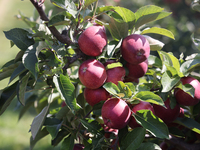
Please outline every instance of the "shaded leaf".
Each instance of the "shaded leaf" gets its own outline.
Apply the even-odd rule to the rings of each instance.
[[[31,125],[31,132],[33,140],[35,139],[38,133],[39,133],[42,126],[44,122],[49,109],[49,106],[45,106],[41,112],[35,117]]]
[[[71,134],[67,136],[62,143],[61,148],[61,150],[73,150],[74,144],[74,138]]]
[[[124,150],[136,150],[140,145],[143,141],[145,137],[145,132],[147,131],[143,128],[139,127],[140,128],[136,128],[132,130],[132,131],[128,133],[124,139],[122,139],[122,145],[121,149]]]
[[[25,105],[25,94],[27,86],[28,81],[30,76],[30,73],[28,73],[24,76],[23,77],[23,78],[19,80],[19,84],[18,91],[17,95],[18,99],[22,105]]]
[[[4,33],[7,39],[11,40],[18,48],[24,51],[30,46],[34,44],[34,39],[31,37],[30,36],[31,34],[27,31],[23,29],[17,28],[13,28],[15,29],[12,29],[8,31],[4,31]]]
[[[163,150],[160,148],[161,147],[157,145],[157,144],[149,142],[145,142],[144,144],[143,142],[137,150]]]
[[[62,123],[51,125],[47,125],[46,128],[47,130],[50,134],[53,140],[54,139],[55,139],[61,127],[63,122],[60,122]]]
[[[154,136],[158,138],[165,139],[165,138],[168,139],[169,137],[169,133],[168,128],[164,122],[159,118],[153,114],[150,110],[140,110],[135,113],[137,114],[133,114],[133,115],[138,123],[141,125],[146,129]]]
[[[14,79],[25,71],[26,71],[26,69],[22,63],[20,63],[18,67],[15,69],[10,77],[9,83],[13,81]]]
[[[91,120],[93,121],[89,120],[89,121],[81,119],[82,120],[80,120],[83,126],[90,132],[96,134],[101,133],[99,132],[101,128],[101,126],[97,123],[99,122],[95,121]]]
[[[85,0],[84,3],[84,8],[88,7],[88,6],[97,1],[98,0]]]

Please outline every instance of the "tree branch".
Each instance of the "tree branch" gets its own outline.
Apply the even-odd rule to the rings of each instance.
[[[182,150],[199,150],[200,148],[200,143],[190,144],[187,143],[182,140],[182,139],[171,136],[169,140],[165,140],[165,142],[170,144],[171,145],[175,145],[173,146],[177,147]]]
[[[42,20],[46,22],[45,25],[46,23],[46,25],[49,29],[50,31],[57,40],[64,44],[70,45],[71,43],[72,45],[72,42],[70,38],[68,36],[60,34],[59,31],[54,27],[56,26],[48,26],[48,25],[47,21],[48,23],[49,20],[44,11],[42,7],[43,4],[45,0],[39,0],[39,2],[36,0],[30,0],[31,2],[34,6],[38,12]]]

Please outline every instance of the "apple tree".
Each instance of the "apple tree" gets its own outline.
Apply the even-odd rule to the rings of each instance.
[[[164,19],[172,14],[155,5],[147,5],[139,8],[134,12],[124,7],[116,6],[99,5],[98,0],[51,0],[52,5],[59,8],[59,12],[52,16],[51,12],[44,12],[45,0],[30,0],[38,15],[29,18],[21,13],[18,17],[28,25],[29,29],[15,28],[4,32],[7,39],[11,41],[11,46],[15,45],[20,49],[16,57],[4,64],[0,71],[0,80],[9,78],[8,86],[0,90],[0,114],[4,113],[13,100],[17,100],[21,107],[18,119],[23,119],[23,115],[30,109],[34,108],[37,114],[33,120],[30,129],[31,134],[30,141],[30,149],[34,149],[34,145],[45,136],[50,135],[52,146],[60,146],[61,149],[74,150],[82,149],[87,150],[105,150],[110,149],[119,150],[159,150],[164,149],[199,150],[200,146],[200,91],[199,74],[200,54],[196,53],[189,56],[182,54],[177,58],[170,52],[163,51],[164,43],[158,39],[153,38],[156,34],[174,39],[172,32],[158,25],[152,26],[149,23]],[[192,8],[200,12],[199,1],[193,1]],[[192,37],[195,44],[200,50],[199,38]]]

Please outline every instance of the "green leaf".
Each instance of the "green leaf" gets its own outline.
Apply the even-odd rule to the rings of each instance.
[[[148,41],[150,46],[150,50],[153,51],[157,51],[162,49],[165,44],[160,41],[153,38],[149,36],[145,35],[143,35]]]
[[[111,69],[117,67],[123,67],[123,66],[120,62],[116,62],[114,63],[109,64],[106,66],[106,70]]]
[[[13,28],[15,29],[12,29],[8,31],[4,31],[4,33],[7,39],[11,40],[18,48],[24,51],[30,46],[34,44],[34,40],[31,36],[31,34],[27,31],[23,29],[17,28]]]
[[[132,29],[135,22],[135,16],[134,12],[133,12],[130,10],[126,8],[118,6],[114,7],[113,8],[115,12],[116,12],[122,17],[123,21],[127,23],[128,25],[128,29]]]
[[[139,9],[135,12],[136,20],[135,26],[136,30],[141,26],[150,22],[158,20],[166,17],[170,15],[172,13],[162,11],[164,10],[164,9],[160,7],[152,5],[146,5],[148,6],[144,6]]]
[[[138,93],[133,97],[133,99],[137,99],[148,102],[163,106],[164,106],[164,103],[161,97],[157,95],[152,92],[148,91],[142,91]]]
[[[49,134],[47,130],[45,129],[47,128],[43,128],[36,136],[34,140],[31,135],[30,142],[30,150],[32,150],[37,142]]]
[[[150,66],[154,66],[160,68],[162,68],[162,62],[158,57],[151,55],[148,57],[148,65]]]
[[[198,0],[196,1],[192,1],[191,6],[193,10],[200,12],[200,5]]]
[[[119,40],[127,36],[128,34],[128,24],[122,20],[117,20],[113,18],[111,18],[109,23],[109,27],[107,24],[107,26],[110,32],[114,39]]]
[[[198,133],[199,135],[200,133],[200,124],[193,119],[191,118],[183,117],[185,118],[178,118],[173,122],[175,122],[184,126],[192,130],[193,131]]]
[[[145,142],[144,144],[143,142],[137,150],[163,150],[160,148],[161,147],[157,145],[157,144],[149,142]]]
[[[195,92],[195,88],[190,84],[186,84],[184,85],[180,83],[177,87],[176,85],[176,88],[182,89],[182,90],[190,95],[190,96],[194,97]]]
[[[105,83],[103,86],[103,88],[111,94],[114,95],[118,95],[118,94],[120,91],[121,90],[117,87],[118,86],[111,82],[107,82],[109,83]]]
[[[61,127],[63,122],[60,122],[62,123],[52,125],[48,125],[46,126],[47,130],[50,134],[52,138],[52,139],[56,139],[55,138],[57,135]]]
[[[88,6],[97,1],[98,0],[85,0],[84,3],[84,8],[88,7]]]
[[[70,19],[66,19],[65,16],[66,15],[62,15],[58,14],[60,15],[53,16],[50,20],[48,24],[48,26],[52,26],[65,25],[69,25],[70,21]]]
[[[141,125],[146,129],[154,136],[158,138],[164,139],[168,139],[169,137],[169,133],[168,128],[164,122],[156,116],[149,110],[140,110],[135,113],[137,114],[133,114],[133,115],[138,123]]]
[[[6,64],[1,68],[0,73],[0,80],[2,80],[6,78],[11,76],[12,75],[14,70],[22,63],[20,62],[15,63],[13,60],[12,63]]]
[[[38,133],[39,133],[42,126],[44,122],[49,109],[49,105],[47,106],[45,106],[41,112],[35,117],[31,125],[31,132],[33,140],[35,139]]]
[[[37,50],[38,43],[37,43],[27,49],[24,54],[22,58],[22,62],[26,69],[28,69],[32,74],[35,78],[36,80],[39,72],[38,58],[38,54],[39,52]]]
[[[100,131],[101,127],[98,123],[97,121],[89,120],[89,121],[81,119],[82,120],[80,120],[82,124],[87,130],[88,131],[92,133],[97,134],[99,133],[102,134]]]
[[[163,75],[161,79],[161,83],[163,88],[162,91],[163,92],[168,92],[173,89],[174,86],[179,82],[181,78],[178,76],[177,76],[173,78],[171,78],[168,71],[166,71]]]
[[[9,83],[11,83],[15,78],[21,74],[26,71],[26,69],[22,63],[20,63],[18,67],[15,69],[10,77]]]
[[[107,50],[107,55],[110,57],[112,57],[114,54],[117,48],[119,48],[121,45],[121,41],[117,41],[113,40],[115,41],[111,41],[107,44],[107,48],[106,52]]]
[[[157,27],[153,27],[148,29],[143,30],[141,34],[146,34],[151,33],[163,35],[173,39],[175,39],[173,33],[170,31],[166,29]]]
[[[67,136],[62,143],[61,148],[61,150],[73,150],[74,144],[74,138],[71,134]]]
[[[131,98],[132,94],[133,94],[129,87],[124,83],[125,82],[120,81],[118,83],[118,88],[120,89],[120,93],[124,93],[125,94],[124,98]]]
[[[76,102],[75,95],[75,88],[73,84],[71,82],[68,76],[64,76],[63,74],[60,74],[60,77],[54,77],[53,80],[56,87],[59,92],[69,108],[71,109],[74,114],[79,108]]]
[[[19,81],[17,81],[10,86],[5,88],[6,89],[0,90],[0,95],[1,93],[0,98],[0,115],[2,115],[7,108],[15,97],[17,93],[16,90],[17,86]]]
[[[17,95],[18,99],[22,105],[25,105],[25,94],[27,86],[28,81],[30,76],[30,73],[28,73],[24,76],[23,77],[23,78],[19,80],[19,84],[18,93]]]
[[[139,127],[140,128],[136,128],[132,130],[132,131],[128,133],[124,139],[122,139],[122,145],[121,149],[124,150],[136,150],[140,145],[143,141],[145,137],[145,132],[147,131],[143,128]]]
[[[52,3],[56,6],[66,10],[68,12],[75,18],[76,18],[77,10],[77,8],[75,4],[72,0],[51,0]]]

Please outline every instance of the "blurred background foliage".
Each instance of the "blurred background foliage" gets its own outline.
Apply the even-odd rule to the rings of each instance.
[[[191,9],[192,0],[173,0],[179,2],[169,2],[170,0],[129,0],[99,0],[99,5],[116,5],[124,7],[129,9],[135,12],[139,8],[145,5],[149,5],[150,4],[159,6],[165,9],[165,11],[172,12],[172,15],[164,19],[157,21],[152,24],[151,23],[143,28],[154,26],[162,27],[167,29],[171,31],[175,36],[175,40],[169,39],[169,38],[157,35],[149,35],[161,41],[166,44],[165,45],[162,51],[171,52],[178,58],[182,52],[186,56],[190,55],[198,51],[192,42],[191,35],[194,34],[197,38],[200,33],[200,13],[197,12]],[[35,111],[31,110],[20,120],[18,122],[18,104],[16,99],[9,108],[0,118],[0,149],[7,150],[14,150],[18,149],[23,150],[29,150],[29,139],[31,134],[29,133],[30,125],[33,119],[36,115]],[[28,26],[23,22],[16,18],[19,13],[22,13],[28,17],[32,17],[35,12],[34,8],[30,1],[26,0],[1,0],[0,3],[0,67],[9,60],[13,59],[19,50],[16,46],[11,48],[10,43],[5,37],[3,31],[7,31],[13,28],[27,28]],[[56,148],[50,147],[51,137],[49,136],[38,142],[34,149],[35,150],[47,150],[59,149],[59,145]],[[50,3],[50,0],[46,0],[45,4],[46,12],[52,9],[56,12],[59,10]],[[0,90],[8,84],[8,79],[4,79],[6,80],[0,81]]]

